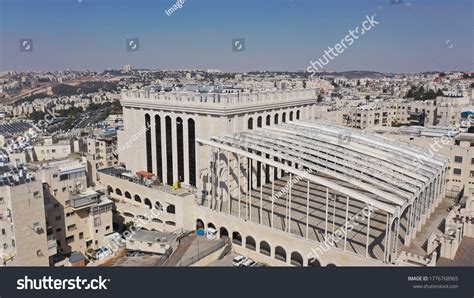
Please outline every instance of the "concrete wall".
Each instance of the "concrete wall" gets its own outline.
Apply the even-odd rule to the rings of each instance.
[[[175,195],[161,190],[148,187],[119,178],[101,173],[98,173],[99,183],[108,188],[109,186],[115,191],[109,195],[115,201],[116,209],[124,218],[125,222],[132,221],[137,221],[139,216],[147,219],[141,219],[140,223],[147,229],[155,229],[165,231],[175,231],[179,229],[183,229],[187,230],[192,229],[194,225],[193,216],[193,207],[196,203],[193,194],[186,193],[182,196]],[[175,205],[175,215],[166,211],[169,205]],[[149,199],[153,207],[151,210],[144,204],[145,198]],[[156,209],[155,206],[158,202],[163,207],[162,211]],[[134,201],[135,194],[140,197],[141,202]],[[130,193],[131,199],[126,198],[125,193]],[[168,221],[174,222],[175,226],[165,223]],[[116,189],[120,189],[122,195],[117,194]],[[126,216],[125,213],[132,214],[134,217]],[[160,221],[153,221],[154,218]]]
[[[315,241],[309,240],[261,225],[251,222],[245,221],[236,217],[213,211],[205,207],[196,207],[196,219],[201,219],[206,227],[208,223],[213,223],[218,231],[222,227],[226,228],[232,240],[232,232],[239,232],[242,238],[242,247],[235,244],[232,245],[235,251],[250,257],[257,261],[276,266],[290,266],[290,259],[291,253],[296,252],[300,254],[303,259],[303,265],[308,265],[308,260],[311,259],[312,248],[318,247],[319,243]],[[383,262],[373,259],[369,259],[335,248],[331,248],[317,259],[322,266],[330,264],[338,266],[384,266]],[[282,262],[275,259],[275,246],[280,246],[285,250],[287,257],[287,262]],[[271,251],[270,257],[258,253],[260,248],[260,241],[265,241],[270,245]],[[245,238],[250,235],[255,239],[256,245],[256,252],[245,248]]]
[[[9,265],[16,266],[49,266],[45,214],[42,187],[40,182],[37,181],[12,187],[1,187],[0,195],[7,201],[6,203],[11,212],[10,220],[4,212],[4,220],[10,221],[13,232],[9,237],[0,235],[0,245],[7,243],[10,248],[14,251],[15,256]],[[36,224],[40,230],[33,229]],[[12,244],[12,235],[14,238],[14,247]]]

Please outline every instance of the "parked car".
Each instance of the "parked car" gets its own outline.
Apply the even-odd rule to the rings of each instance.
[[[243,262],[240,266],[243,267],[254,267],[257,263],[254,261],[250,259],[247,259],[247,260]]]
[[[239,255],[233,258],[233,266],[237,266],[235,267],[241,266],[241,264],[248,260],[248,258],[241,255]]]
[[[128,257],[141,257],[145,255],[144,253],[135,251],[136,252],[129,252],[125,255]]]

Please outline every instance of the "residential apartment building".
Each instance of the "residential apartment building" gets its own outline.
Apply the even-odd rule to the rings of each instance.
[[[474,133],[460,133],[458,129],[454,128],[449,129],[445,128],[436,128],[403,128],[394,132],[385,134],[385,136],[412,144],[420,146],[425,148],[424,153],[413,160],[413,164],[418,164],[423,163],[426,158],[434,154],[441,154],[449,157],[449,163],[446,180],[446,191],[447,195],[455,195],[464,189],[464,194],[468,196],[474,196]]]
[[[75,251],[84,253],[90,249],[95,249],[107,243],[105,235],[112,233],[112,201],[93,189],[87,187],[86,164],[84,158],[70,158],[58,161],[40,163],[37,175],[42,181],[46,205],[46,212],[48,227],[48,235],[52,235],[57,241],[59,255],[67,255]]]
[[[117,142],[116,136],[92,135],[94,136],[87,137],[85,142],[87,147],[87,163],[88,167],[87,171],[89,180],[89,184],[95,185],[97,181],[97,170],[103,168],[110,167],[118,164],[118,156],[115,151]]]
[[[37,180],[34,175],[23,166],[13,167],[8,164],[8,158],[3,153],[1,157],[0,184],[0,266],[48,266],[50,263],[48,258],[56,253],[56,243],[47,238],[46,233],[45,209],[41,182]]]

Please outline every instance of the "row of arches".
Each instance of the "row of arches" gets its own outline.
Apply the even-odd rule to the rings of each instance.
[[[128,212],[123,212],[122,214],[123,216],[131,219],[135,219],[150,220],[150,218],[145,217],[147,216],[140,215],[136,215],[132,213]],[[167,220],[169,221],[164,221],[158,218],[151,218],[151,221],[155,223],[164,224],[172,226],[176,226],[176,223],[173,221]]]
[[[111,185],[107,186],[107,190],[109,195],[113,193],[114,193],[119,196],[123,196],[127,199],[136,201],[136,202],[145,204],[149,209],[153,209],[153,208],[160,211],[164,211],[165,210],[163,206],[159,201],[155,201],[153,205],[151,201],[148,197],[143,199],[137,194],[136,194],[132,197],[131,193],[125,190],[124,194],[120,188],[115,188],[115,192]],[[168,213],[175,214],[176,210],[175,209],[175,205],[169,203],[166,207],[166,212]]]
[[[294,120],[294,113],[295,112],[291,111],[289,113],[285,112],[281,113],[281,123],[286,123],[287,121],[287,114],[290,122]],[[253,116],[248,118],[247,128],[250,130],[254,129],[254,120]],[[263,116],[258,116],[256,122],[258,128],[259,128],[263,127]],[[269,127],[272,123],[272,119],[271,115],[267,115],[265,118],[265,125]],[[277,112],[273,117],[273,124],[279,124],[280,120],[280,116]],[[297,110],[295,114],[296,121],[300,119],[300,114],[301,114],[300,110]]]
[[[220,227],[218,230],[213,223],[208,223],[206,228],[212,228],[219,232],[219,237],[229,237],[234,245],[244,246],[247,249],[258,252],[263,255],[274,258],[275,259],[285,263],[289,262],[293,266],[304,266],[304,260],[302,254],[296,251],[292,251],[291,253],[287,253],[286,249],[280,245],[276,245],[276,246],[272,248],[268,241],[264,240],[258,242],[253,236],[249,235],[245,237],[245,243],[243,242],[243,238],[239,231],[234,231],[233,230],[231,234],[226,227]],[[319,261],[315,259],[308,262],[308,266],[316,267],[320,267],[321,265]],[[203,221],[201,219],[197,219],[196,224],[196,229],[204,229],[205,226]]]

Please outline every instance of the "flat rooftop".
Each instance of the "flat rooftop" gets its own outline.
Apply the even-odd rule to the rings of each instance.
[[[167,243],[171,241],[176,235],[172,233],[157,231],[152,231],[140,229],[131,235],[130,240],[148,242],[163,242]]]

